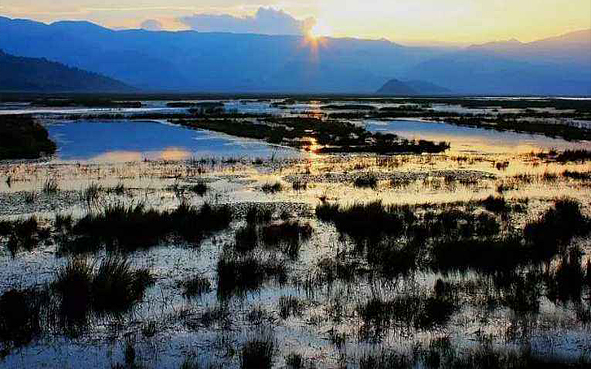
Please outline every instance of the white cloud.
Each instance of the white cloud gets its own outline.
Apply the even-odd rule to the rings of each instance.
[[[308,18],[303,20],[299,20],[284,11],[271,8],[260,7],[254,16],[237,17],[232,15],[226,14],[217,15],[211,14],[195,14],[191,16],[180,17],[178,20],[192,29],[198,31],[209,32],[254,33],[276,35],[302,35],[307,34],[316,23],[315,18]]]

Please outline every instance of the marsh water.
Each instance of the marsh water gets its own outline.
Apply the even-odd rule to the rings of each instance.
[[[48,133],[58,144],[57,160],[68,161],[121,162],[149,160],[186,160],[192,158],[239,158],[243,157],[262,158],[275,157],[279,158],[300,156],[299,152],[292,149],[270,145],[252,140],[242,139],[205,131],[192,130],[156,121],[109,121],[105,122],[83,121],[51,123],[47,125]]]
[[[78,119],[73,121],[59,117],[95,114],[110,114],[131,115],[156,113],[163,114],[175,114],[188,109],[167,107],[167,101],[142,101],[142,108],[47,108],[22,105],[4,105],[0,110],[0,114],[33,114],[46,121],[49,133],[59,143],[58,160],[128,161],[148,159],[183,160],[193,157],[249,157],[253,158],[286,157],[298,157],[302,154],[293,150],[223,135],[214,132],[194,131],[168,124],[166,119],[158,120],[119,119],[106,121]],[[424,139],[437,142],[444,141],[449,142],[453,153],[475,153],[498,154],[513,152],[525,153],[534,151],[555,149],[559,150],[584,148],[590,145],[586,142],[570,142],[541,135],[513,132],[501,132],[479,128],[453,126],[444,122],[434,122],[406,119],[402,120],[367,120],[359,121],[371,131],[393,133],[408,139]],[[323,105],[319,102],[298,103],[280,107],[273,104],[282,100],[259,101],[241,100],[224,100],[224,110],[240,113],[263,114],[287,116],[298,114],[321,114]],[[493,112],[497,114],[515,111],[515,109],[468,109],[455,105],[432,105],[435,111],[470,113]],[[394,106],[399,104],[357,101],[375,108]]]
[[[536,220],[560,198],[568,197],[580,202],[583,216],[590,217],[589,161],[557,162],[532,154],[553,149],[591,149],[591,143],[516,132],[502,132],[413,119],[355,120],[372,131],[394,133],[403,138],[450,142],[450,150],[441,154],[402,155],[345,154],[323,155],[202,130],[187,129],[170,123],[167,118],[143,119],[138,114],[176,114],[187,109],[166,107],[167,101],[145,101],[142,108],[60,108],[34,107],[24,104],[2,106],[0,114],[32,113],[43,123],[59,148],[55,157],[45,161],[0,163],[0,221],[37,217],[41,226],[51,230],[49,238],[30,250],[22,250],[13,255],[3,246],[0,255],[0,294],[13,288],[44,288],[54,281],[58,272],[76,256],[98,263],[109,255],[107,248],[79,255],[62,255],[63,233],[56,228],[57,215],[72,215],[75,222],[88,214],[100,214],[112,204],[140,205],[165,212],[183,204],[229,206],[235,216],[227,227],[195,243],[167,239],[125,255],[133,267],[148,269],[155,279],[139,303],[116,315],[92,314],[78,335],[65,334],[55,322],[40,336],[1,355],[0,367],[113,367],[124,362],[128,367],[178,368],[191,356],[201,367],[238,368],[244,343],[263,333],[273,335],[275,346],[273,367],[288,367],[295,352],[309,368],[361,367],[361,358],[390,350],[410,357],[420,348],[427,350],[449,341],[459,355],[480,350],[504,357],[520,350],[531,353],[537,360],[573,364],[587,360],[591,350],[590,287],[585,287],[580,297],[560,302],[534,289],[535,308],[519,306],[523,285],[518,283],[541,271],[536,265],[516,269],[512,280],[496,285],[498,275],[477,270],[439,270],[420,265],[408,273],[385,276],[379,273],[380,263],[360,254],[358,241],[332,223],[318,218],[316,210],[327,203],[347,206],[377,201],[383,205],[408,206],[424,221],[423,213],[474,213],[472,220],[493,219],[499,239]],[[309,239],[299,240],[297,254],[288,256],[269,246],[255,248],[250,255],[261,260],[279,260],[286,265],[287,277],[268,280],[229,296],[220,292],[219,260],[227,254],[236,256],[239,230],[248,229],[247,211],[255,206],[271,210],[270,227],[305,222],[313,230]],[[417,311],[439,298],[433,291],[437,280],[456,289],[456,305],[442,322],[426,327],[393,320],[366,318],[362,308],[375,300],[394,301],[401,296],[420,301]],[[313,101],[277,106],[278,100],[224,100],[225,110],[251,114],[312,115],[322,112],[323,103]],[[210,286],[200,296],[188,298],[183,291],[184,283],[198,275]],[[591,240],[583,234],[568,245],[580,249],[583,263],[591,259]],[[481,205],[489,195],[507,202],[507,209],[498,213]],[[397,104],[372,100],[358,102],[380,107]],[[558,255],[547,266],[550,277],[560,261]],[[467,111],[460,106],[434,106],[440,110]],[[134,345],[134,366],[128,362],[128,345]],[[207,185],[205,195],[194,191],[196,184]],[[426,359],[414,367],[435,367]],[[461,220],[458,227],[467,228],[472,222]],[[2,245],[10,243],[7,237],[0,238]],[[286,308],[285,302],[289,297],[294,304]],[[372,177],[375,183],[358,181]],[[117,118],[99,117],[117,113]],[[504,109],[482,108],[488,112]]]

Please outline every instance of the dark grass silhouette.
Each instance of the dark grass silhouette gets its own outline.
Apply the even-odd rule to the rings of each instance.
[[[23,290],[9,289],[0,296],[0,358],[6,355],[14,348],[26,345],[35,339],[39,338],[43,330],[43,307],[48,304],[50,297],[46,290],[38,289],[27,289]]]
[[[170,237],[197,245],[207,236],[228,227],[232,220],[232,213],[228,206],[223,206],[214,208],[207,203],[199,208],[183,203],[177,209],[170,211],[159,211],[145,208],[143,204],[125,206],[121,204],[109,205],[100,213],[90,213],[75,223],[72,232],[75,237],[63,246],[61,251],[65,253],[80,253],[96,251],[105,246],[107,250],[112,251],[130,252],[155,246]]]
[[[230,251],[225,251],[220,257],[217,264],[217,273],[218,277],[217,286],[217,292],[219,297],[223,299],[230,297],[234,295],[242,296],[249,292],[255,291],[261,288],[262,285],[271,280],[274,280],[280,283],[284,283],[287,278],[287,269],[285,263],[281,260],[251,253],[244,255],[240,255]]]
[[[282,191],[283,190],[283,186],[280,182],[276,182],[274,183],[266,183],[261,186],[261,191],[262,191],[267,194],[274,194]]]
[[[208,293],[212,291],[211,282],[206,278],[197,275],[182,282],[180,284],[183,290],[183,296],[190,298],[195,298],[199,297],[203,294]]]
[[[531,244],[534,256],[546,260],[563,251],[566,245],[576,236],[580,236],[588,234],[591,230],[591,221],[581,213],[581,204],[577,201],[569,199],[560,199],[555,201],[555,205],[542,214],[539,219],[529,222],[524,229],[524,236],[527,242]]]
[[[74,335],[87,328],[89,316],[93,313],[100,316],[108,314],[118,314],[129,310],[137,303],[142,300],[147,287],[155,282],[147,269],[136,269],[131,266],[128,260],[119,256],[108,256],[99,264],[80,258],[70,259],[67,264],[58,270],[56,279],[53,283],[52,287],[59,299],[59,313],[60,323],[69,333]]]
[[[275,356],[277,352],[277,344],[270,333],[259,333],[257,336],[252,338],[245,342],[240,351],[240,369],[264,369],[271,368],[273,365]]]
[[[13,257],[21,250],[31,251],[39,246],[40,241],[48,239],[50,235],[48,229],[42,228],[40,227],[36,217],[33,216],[25,220],[5,221],[0,222],[0,235],[8,237],[7,247]]]
[[[367,188],[376,189],[378,185],[378,178],[375,174],[371,173],[367,173],[356,178],[353,183],[354,187],[361,188]]]

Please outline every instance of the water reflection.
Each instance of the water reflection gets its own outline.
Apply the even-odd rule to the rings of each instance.
[[[511,154],[528,153],[534,151],[554,149],[565,150],[563,149],[591,148],[591,143],[586,141],[578,142],[568,142],[564,140],[552,138],[540,135],[512,132],[502,132],[478,128],[456,126],[444,123],[412,120],[394,120],[390,121],[367,121],[367,128],[372,131],[378,132],[393,133],[408,139],[421,139],[435,141],[445,141],[451,144],[450,153],[462,153],[473,152],[490,154],[513,153]]]
[[[269,158],[298,157],[302,155],[299,151],[287,148],[272,146],[258,141],[242,139],[206,131],[192,130],[177,126],[155,122],[121,121],[92,122],[87,121],[65,122],[47,125],[50,136],[58,143],[57,160],[68,161],[121,162],[135,161],[147,159],[154,160],[183,160],[192,157],[254,157]]]

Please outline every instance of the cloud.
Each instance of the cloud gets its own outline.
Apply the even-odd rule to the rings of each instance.
[[[152,31],[159,31],[163,29],[162,23],[157,20],[153,19],[149,19],[144,21],[140,24],[141,29]]]
[[[194,30],[204,32],[221,32],[244,33],[253,33],[275,35],[306,35],[316,23],[315,18],[308,18],[300,21],[284,11],[271,8],[260,7],[254,16],[238,17],[226,14],[219,15],[207,14],[195,14],[191,16],[179,17],[179,21]]]

